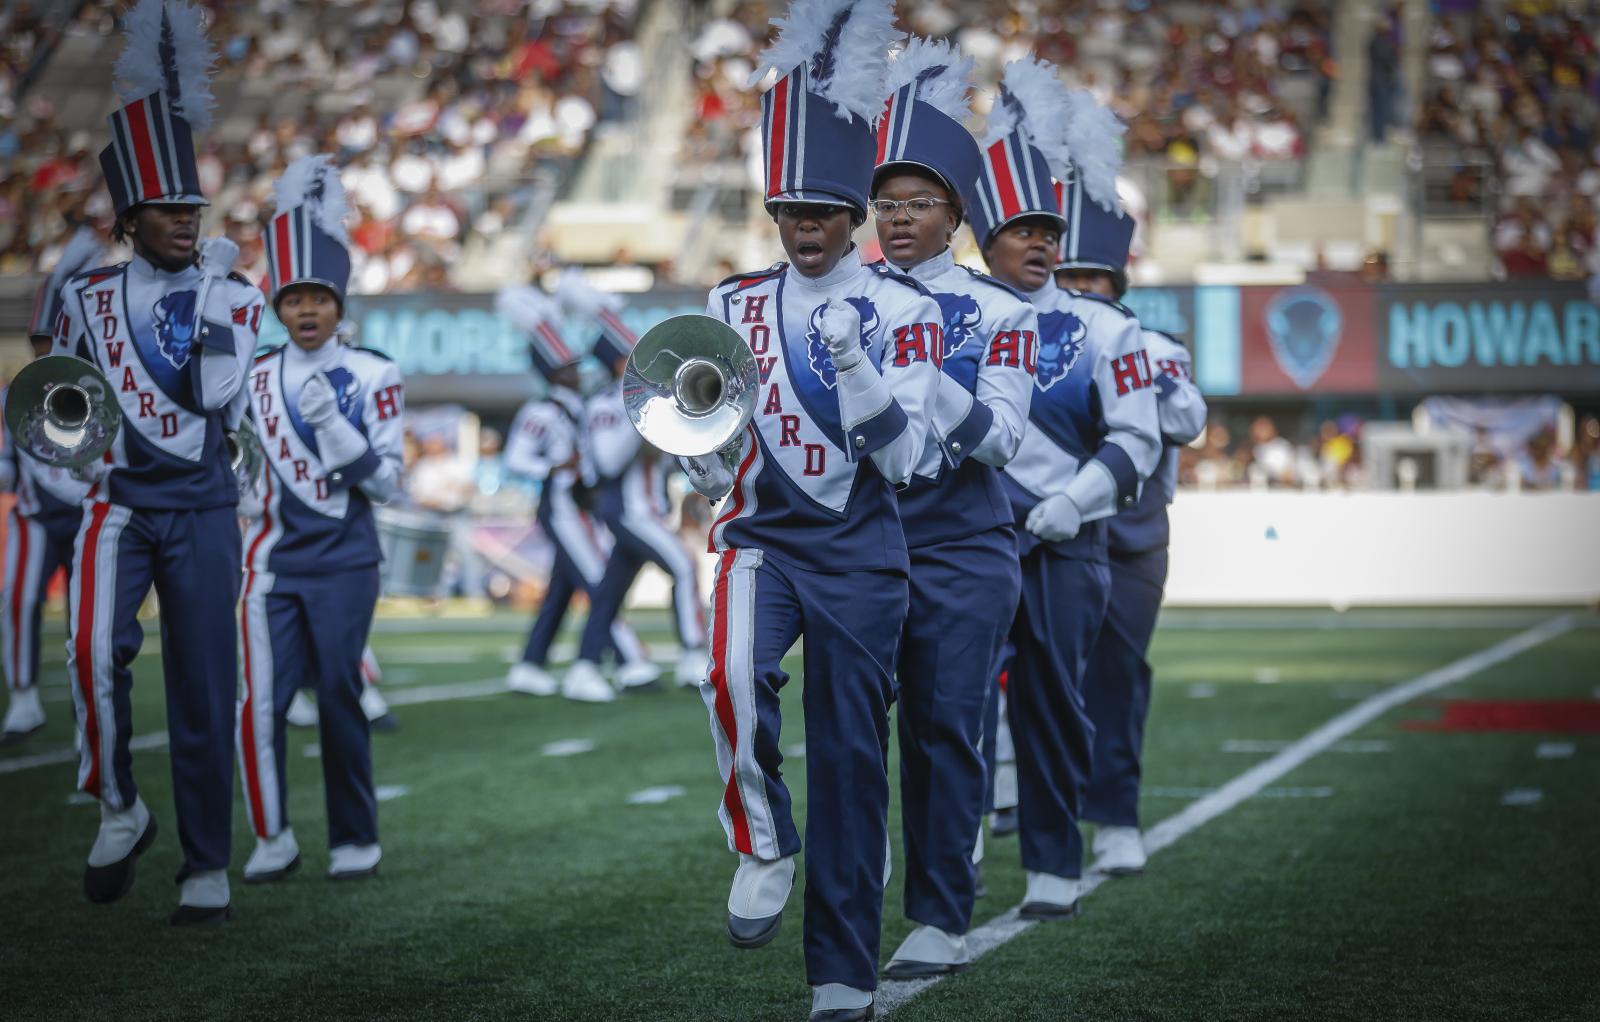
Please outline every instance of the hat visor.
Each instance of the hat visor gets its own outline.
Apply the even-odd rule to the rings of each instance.
[[[765,199],[764,203],[769,213],[774,205],[785,203],[799,203],[832,206],[846,208],[864,216],[865,212],[855,201],[836,193],[813,189],[801,189],[799,190],[780,192]]]
[[[1021,220],[1034,217],[1044,218],[1052,221],[1058,232],[1066,230],[1066,220],[1058,213],[1047,210],[1030,209],[1022,211],[995,224],[989,232],[987,239],[983,243],[985,247],[1005,228]]]
[[[279,283],[272,294],[272,302],[275,309],[283,293],[289,288],[300,285],[313,285],[325,288],[332,292],[342,307],[345,298],[343,288],[326,279],[308,276],[305,276]]]
[[[1081,260],[1064,260],[1056,263],[1055,270],[1070,269],[1100,271],[1115,274],[1122,271],[1123,267],[1116,267],[1100,262]]]
[[[143,199],[129,206],[124,212],[128,212],[145,205],[191,205],[207,207],[211,204],[203,195],[184,193],[170,196],[164,195]]]

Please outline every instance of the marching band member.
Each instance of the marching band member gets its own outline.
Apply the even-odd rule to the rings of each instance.
[[[608,684],[570,689],[545,670],[549,654],[573,596],[579,592],[591,596],[605,574],[608,550],[602,543],[602,531],[577,501],[580,433],[585,404],[579,393],[579,358],[560,336],[561,311],[555,300],[531,284],[503,288],[496,298],[497,311],[526,335],[531,364],[549,385],[546,397],[525,402],[512,423],[504,453],[506,471],[542,482],[537,521],[555,551],[548,588],[529,634],[521,660],[510,668],[507,683],[510,690],[538,696],[561,694],[580,701],[608,700],[614,695]],[[655,669],[642,642],[624,622],[615,621],[608,632],[609,643],[626,670],[642,673]]]
[[[243,872],[247,884],[279,880],[299,867],[300,853],[287,812],[285,713],[296,690],[303,685],[316,691],[330,848],[329,878],[352,879],[374,875],[381,857],[372,771],[369,722],[361,706],[363,656],[378,594],[381,554],[371,506],[398,494],[401,468],[403,385],[399,371],[386,356],[336,341],[350,269],[343,191],[329,157],[308,155],[291,163],[275,186],[276,210],[268,229],[267,250],[274,310],[289,332],[289,342],[258,357],[250,374],[249,405],[264,451],[259,514],[246,534],[244,592],[238,627],[245,673],[238,713],[238,743],[246,807],[258,843]]]
[[[1191,358],[1181,343],[1161,331],[1142,329],[1142,338],[1152,364],[1163,450],[1158,468],[1145,485],[1137,503],[1107,521],[1110,580],[1108,611],[1090,655],[1084,683],[1084,703],[1095,733],[1092,772],[1082,816],[1097,825],[1094,839],[1095,869],[1113,875],[1140,873],[1146,862],[1137,818],[1142,740],[1152,692],[1152,672],[1146,656],[1156,625],[1166,576],[1169,529],[1167,510],[1176,489],[1178,447],[1195,439],[1206,428],[1206,402],[1193,381]],[[1108,210],[1086,197],[1081,177],[1056,186],[1067,225],[1054,277],[1058,286],[1119,301],[1127,289],[1126,263],[1135,221],[1117,209]]]
[[[943,318],[937,302],[915,281],[884,266],[864,266],[849,237],[865,217],[876,148],[870,122],[882,110],[887,48],[895,34],[889,0],[794,0],[755,80],[775,69],[781,77],[763,97],[767,206],[789,260],[762,271],[731,277],[711,291],[706,314],[735,328],[758,361],[760,392],[752,422],[725,451],[684,461],[697,490],[724,501],[710,535],[719,563],[714,587],[712,665],[703,689],[726,787],[719,815],[740,861],[729,896],[728,936],[737,947],[760,947],[772,939],[780,925],[801,843],[780,771],[780,691],[789,679],[780,662],[796,639],[803,640],[807,775],[805,956],[814,1022],[867,1019],[873,1017],[888,834],[887,712],[894,695],[892,668],[908,605],[909,562],[893,490],[908,483],[924,452],[937,382]]]
[[[586,409],[583,447],[587,457],[586,474],[592,473],[597,490],[597,511],[615,541],[604,576],[594,592],[589,616],[581,636],[578,657],[568,671],[563,684],[575,691],[614,694],[596,667],[611,626],[618,620],[627,593],[645,563],[654,563],[671,577],[673,617],[681,652],[676,671],[677,684],[698,686],[705,676],[707,665],[705,617],[694,557],[666,521],[670,510],[667,491],[667,458],[646,444],[628,420],[622,396],[622,379],[628,357],[638,338],[620,319],[615,298],[598,292],[583,281],[580,271],[572,270],[563,275],[557,293],[566,306],[593,319],[601,327],[592,352],[611,377],[608,385],[589,399]],[[618,670],[618,684],[623,690],[653,687],[660,673],[648,660],[644,671],[628,665]]]
[[[1075,916],[1082,865],[1081,796],[1090,776],[1093,729],[1083,708],[1082,684],[1087,657],[1105,612],[1109,582],[1105,518],[1135,503],[1141,481],[1151,475],[1161,451],[1152,374],[1136,319],[1116,302],[1057,289],[1052,278],[1063,221],[1051,183],[1052,167],[1064,179],[1082,179],[1088,199],[1114,205],[1119,123],[1082,91],[1069,93],[1051,66],[1025,58],[1007,64],[983,152],[973,212],[975,232],[994,275],[1026,294],[1038,312],[1039,331],[1029,423],[1017,456],[1005,467],[1005,479],[1021,533],[1022,599],[1011,637],[1015,647],[1006,696],[1018,770],[1020,842],[1027,887],[1020,913],[1025,919]]]
[[[13,491],[17,497],[7,521],[4,586],[0,601],[0,654],[8,682],[9,701],[0,733],[0,746],[20,742],[44,726],[45,717],[38,690],[40,627],[46,590],[57,569],[64,568],[70,574],[74,541],[82,520],[82,504],[90,487],[67,469],[50,466],[29,455],[7,436],[0,455],[0,491]],[[56,267],[37,293],[28,333],[35,358],[50,354],[55,326],[61,313],[62,284],[91,266],[102,250],[101,240],[89,229],[80,227],[64,248]]]
[[[890,99],[877,127],[878,157],[871,202],[880,243],[888,261],[932,292],[944,315],[943,345],[934,355],[941,368],[927,443],[911,484],[898,499],[910,560],[910,610],[902,635],[897,674],[902,819],[906,853],[905,904],[907,917],[920,924],[897,949],[884,974],[891,978],[913,978],[954,971],[970,960],[966,942],[976,891],[975,859],[988,780],[982,753],[985,712],[1002,645],[1016,611],[1021,586],[1013,515],[999,473],[1021,444],[1033,387],[1029,369],[1039,324],[1033,309],[1014,289],[956,263],[948,243],[963,218],[963,189],[978,177],[979,146],[966,129],[971,62],[945,44],[914,39],[890,66]]]
[[[238,596],[240,541],[236,512],[239,491],[224,440],[254,351],[264,303],[260,291],[231,271],[238,247],[223,237],[198,244],[201,206],[193,135],[209,127],[211,99],[206,73],[214,61],[196,8],[179,0],[140,0],[124,19],[129,41],[114,76],[124,106],[110,117],[113,140],[99,157],[116,214],[113,237],[133,245],[132,261],[77,276],[67,284],[54,350],[89,360],[107,375],[123,415],[122,426],[106,459],[87,474],[94,480],[75,545],[70,605],[69,669],[83,741],[78,784],[101,801],[101,827],[85,868],[85,891],[92,902],[115,902],[131,888],[136,860],[153,842],[157,825],[134,786],[130,751],[132,663],[143,641],[137,613],[153,582],[160,601],[169,742],[183,862],[174,924],[222,921],[231,914],[227,872],[231,840],[232,740],[237,663],[231,614]]]

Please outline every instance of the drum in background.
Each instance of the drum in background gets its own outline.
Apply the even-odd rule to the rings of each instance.
[[[422,511],[375,507],[374,516],[384,560],[382,572],[382,593],[389,596],[433,597],[439,589],[451,535],[449,524],[442,516]]]

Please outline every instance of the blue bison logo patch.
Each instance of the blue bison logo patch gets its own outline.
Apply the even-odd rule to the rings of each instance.
[[[183,369],[189,360],[195,336],[197,294],[192,289],[165,294],[156,304],[152,311],[156,334],[156,341],[159,352],[174,368]]]
[[[935,293],[934,297],[940,307],[944,323],[944,344],[940,362],[961,349],[969,340],[977,336],[983,317],[982,309],[971,295],[948,293]]]
[[[807,337],[808,360],[813,371],[829,390],[834,389],[836,382],[836,370],[821,333],[822,318],[826,308],[826,302],[815,308],[809,318]],[[868,347],[869,339],[879,328],[879,317],[872,302],[865,297],[850,297],[843,299],[855,308],[861,319],[860,342],[863,348]]]
[[[334,389],[339,415],[351,419],[352,410],[356,407],[360,390],[359,382],[349,370],[341,365],[328,370],[324,374]]]
[[[1046,390],[1068,374],[1083,353],[1087,330],[1086,326],[1073,312],[1051,311],[1039,313],[1040,332],[1035,381],[1039,390]]]

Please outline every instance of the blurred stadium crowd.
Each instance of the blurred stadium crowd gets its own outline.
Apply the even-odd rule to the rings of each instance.
[[[1493,211],[1492,246],[1507,278],[1581,279],[1593,273],[1597,238],[1596,202],[1600,199],[1600,139],[1596,133],[1600,94],[1600,55],[1596,43],[1600,12],[1593,4],[1521,2],[1488,5],[1437,0],[1435,24],[1428,42],[1427,74],[1416,129],[1426,159],[1449,166],[1448,199],[1454,204]]]

